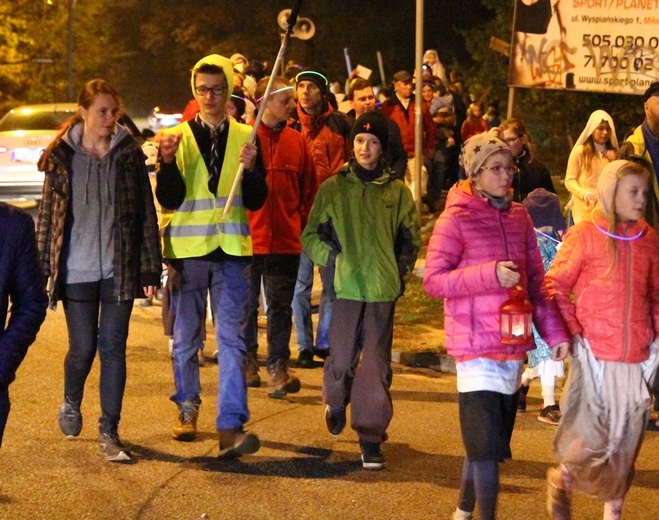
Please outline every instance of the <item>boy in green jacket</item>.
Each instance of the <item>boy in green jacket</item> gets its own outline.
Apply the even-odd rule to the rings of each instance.
[[[329,330],[330,355],[324,362],[323,400],[327,405],[325,419],[331,435],[339,435],[346,425],[346,406],[351,403],[351,426],[359,436],[362,464],[365,469],[383,469],[385,461],[379,446],[387,438],[386,430],[394,413],[389,390],[392,378],[391,357],[395,303],[404,291],[403,276],[412,271],[420,246],[420,237],[417,211],[411,193],[402,181],[395,178],[393,172],[381,157],[387,146],[388,132],[386,120],[378,112],[368,112],[357,118],[351,133],[354,157],[335,175],[321,185],[302,236],[303,247],[315,264],[334,268],[333,285],[335,296]]]

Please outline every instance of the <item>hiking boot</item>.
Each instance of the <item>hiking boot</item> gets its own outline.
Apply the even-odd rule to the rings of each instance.
[[[566,485],[560,468],[549,468],[547,471],[547,510],[550,517],[554,520],[571,520],[571,497]]]
[[[540,421],[552,425],[559,425],[561,418],[561,414],[560,410],[559,405],[555,404],[542,408],[538,417],[536,418]]]
[[[269,385],[273,390],[269,395],[270,398],[281,399],[285,398],[288,393],[295,393],[299,392],[301,385],[300,381],[297,377],[293,376],[289,373],[286,360],[281,359],[276,361],[276,362],[272,368],[268,369]]]
[[[253,434],[245,432],[241,426],[231,429],[219,430],[219,453],[218,458],[223,458],[227,459],[238,458],[243,455],[257,452],[260,447],[260,442],[257,436]]]
[[[108,462],[125,462],[131,460],[131,455],[121,442],[119,436],[115,433],[102,433],[99,437],[99,447],[98,454],[104,456]]]
[[[374,443],[362,440],[359,441],[361,452],[362,465],[364,469],[373,470],[380,470],[384,468],[385,464],[385,460],[380,448],[380,443]]]
[[[80,409],[81,403],[77,401],[77,403],[69,401],[69,399],[65,397],[63,403],[60,408],[58,416],[58,424],[61,431],[67,438],[72,439],[78,436],[82,429],[83,421]]]
[[[261,379],[259,373],[259,369],[256,354],[248,353],[245,358],[246,368],[246,381],[247,387],[254,388],[260,387]]]
[[[297,360],[297,366],[301,368],[313,368],[314,364],[313,360],[314,354],[312,350],[304,349],[299,352]]]
[[[197,430],[197,422],[201,400],[195,401],[188,401],[178,404],[179,412],[178,422],[174,426],[172,432],[172,439],[184,442],[192,441],[196,438]]]
[[[519,390],[518,397],[517,411],[522,413],[526,412],[527,406],[527,395],[529,391],[529,385],[522,385]]]
[[[328,405],[325,411],[325,420],[327,428],[330,434],[334,436],[340,435],[344,429],[346,424],[346,407],[332,408]]]

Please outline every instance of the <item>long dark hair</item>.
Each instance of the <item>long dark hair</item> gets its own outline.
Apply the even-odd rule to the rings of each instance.
[[[89,109],[99,94],[108,94],[113,98],[119,108],[118,118],[124,110],[120,98],[116,91],[106,80],[100,79],[93,79],[84,84],[79,93],[77,103],[79,107]],[[44,151],[39,162],[39,167],[41,170],[54,147],[58,145],[62,137],[70,127],[79,122],[82,122],[82,116],[77,112],[63,124],[56,136]]]

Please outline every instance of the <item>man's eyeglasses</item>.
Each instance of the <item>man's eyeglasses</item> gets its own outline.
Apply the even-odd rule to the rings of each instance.
[[[210,88],[205,86],[196,86],[194,89],[196,94],[202,97],[206,97],[209,92],[211,92],[213,96],[221,96],[226,93],[227,89],[223,87],[218,87],[220,86]]]
[[[516,136],[511,138],[505,139],[502,140],[508,145],[516,141],[522,137],[524,135],[516,135]]]
[[[490,167],[482,167],[481,170],[489,170],[497,176],[502,176],[505,174],[509,175],[513,175],[517,173],[518,169],[516,166],[512,165],[508,166],[497,165]]]

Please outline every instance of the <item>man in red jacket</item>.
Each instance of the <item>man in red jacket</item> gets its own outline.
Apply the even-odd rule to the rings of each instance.
[[[321,72],[311,69],[305,69],[296,76],[297,106],[297,120],[290,125],[301,132],[305,139],[316,173],[319,185],[328,178],[336,174],[351,155],[352,147],[349,139],[351,128],[346,116],[333,110],[327,101],[328,85],[327,77]],[[293,310],[297,342],[299,346],[298,366],[302,368],[312,368],[314,355],[324,359],[329,355],[329,340],[328,336],[333,290],[333,271],[320,267],[321,280],[324,286],[322,290],[316,339],[314,343],[311,315],[311,293],[313,285],[314,265],[304,251],[301,256],[293,303]]]
[[[394,94],[384,102],[381,109],[384,115],[395,122],[399,127],[403,143],[408,159],[408,167],[404,179],[415,197],[414,182],[415,160],[415,101],[413,93],[414,84],[412,74],[403,70],[396,73],[393,78]],[[423,156],[420,160],[433,158],[436,146],[436,132],[434,122],[427,107],[423,107],[422,111],[423,121]],[[421,188],[421,196],[426,196],[427,180],[427,171],[424,166],[422,173]]]
[[[255,211],[248,211],[253,247],[253,259],[251,268],[249,308],[245,333],[245,341],[248,352],[247,379],[248,386],[260,386],[257,361],[257,326],[259,297],[262,281],[264,286],[267,309],[267,340],[268,348],[267,369],[272,398],[284,398],[287,393],[294,393],[300,390],[300,380],[288,373],[289,347],[292,325],[292,303],[302,248],[300,240],[301,232],[305,225],[317,188],[316,174],[303,136],[285,124],[294,112],[296,107],[293,97],[293,87],[288,85],[284,78],[275,78],[258,131],[266,172],[269,196],[262,208]],[[256,85],[255,95],[258,103],[266,102],[263,98],[269,78],[265,77]]]

